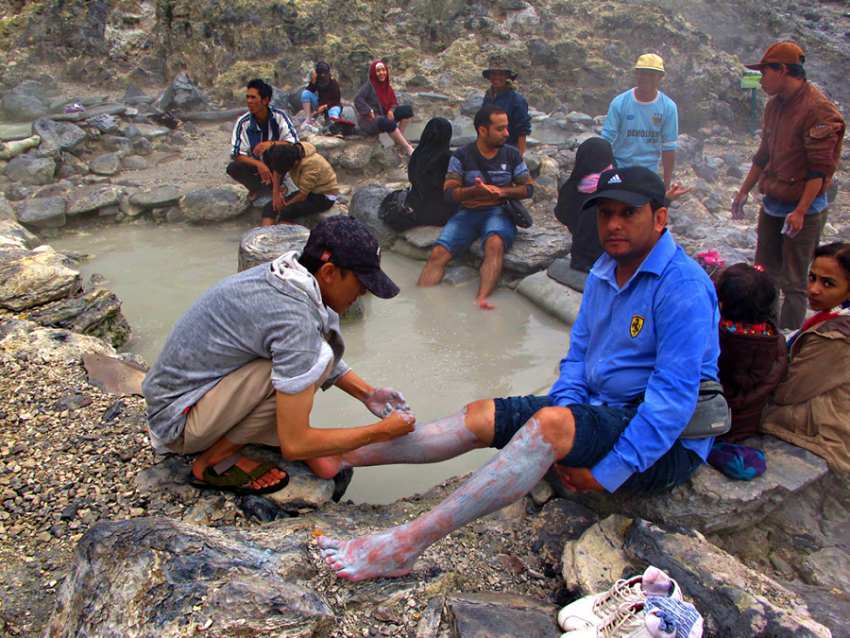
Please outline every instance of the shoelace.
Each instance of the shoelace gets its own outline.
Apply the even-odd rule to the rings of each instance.
[[[643,598],[640,578],[620,579],[607,591],[600,595],[594,603],[593,607],[593,611],[599,618],[604,616],[603,610],[629,602],[631,598],[636,597]]]
[[[643,604],[629,602],[623,604],[610,616],[606,620],[598,629],[597,634],[598,638],[625,638],[635,630],[639,629],[645,626],[643,610],[644,608]]]

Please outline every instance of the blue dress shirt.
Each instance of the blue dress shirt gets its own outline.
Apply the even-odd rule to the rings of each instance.
[[[700,266],[675,243],[669,232],[665,231],[633,276],[621,289],[616,280],[616,262],[604,252],[593,266],[587,279],[581,306],[570,336],[570,349],[560,365],[560,376],[549,393],[553,404],[564,407],[574,404],[625,406],[643,397],[637,412],[610,452],[590,470],[596,479],[608,492],[614,492],[634,473],[647,470],[670,449],[685,428],[695,409],[700,380],[718,379],[719,339],[718,335],[719,311],[714,285]],[[706,460],[714,438],[682,440],[682,445]]]

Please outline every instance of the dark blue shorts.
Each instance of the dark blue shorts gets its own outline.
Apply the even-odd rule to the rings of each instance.
[[[619,407],[584,405],[569,405],[575,420],[575,436],[572,450],[557,463],[570,467],[591,468],[604,458],[611,450],[637,411],[637,406]],[[618,489],[618,493],[626,492],[647,495],[663,493],[682,483],[686,482],[703,462],[699,455],[685,447],[677,440],[668,452],[663,455],[654,465],[643,472],[634,474]],[[495,433],[492,447],[502,449],[527,421],[539,410],[552,404],[547,396],[528,395],[495,399]]]

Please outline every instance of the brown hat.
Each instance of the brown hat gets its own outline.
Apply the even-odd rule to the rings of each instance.
[[[482,71],[482,75],[485,79],[489,79],[490,73],[496,71],[501,71],[507,74],[509,79],[514,80],[517,78],[517,74],[513,70],[507,60],[501,56],[490,56],[488,63],[488,67]]]
[[[756,64],[750,64],[744,66],[747,68],[760,71],[765,65],[772,64],[803,64],[805,61],[805,55],[803,49],[798,45],[791,41],[780,41],[770,46],[764,54],[761,61]]]

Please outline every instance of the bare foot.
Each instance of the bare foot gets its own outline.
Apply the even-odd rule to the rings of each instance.
[[[317,539],[325,561],[338,577],[353,581],[358,581],[383,577],[397,577],[409,574],[420,552],[405,539],[405,528],[402,526],[391,530],[357,538],[346,541],[341,541],[322,536]]]
[[[479,307],[480,309],[487,310],[491,310],[495,309],[495,305],[490,302],[487,298],[478,298],[474,301]]]
[[[248,484],[252,489],[260,489],[280,482],[287,474],[278,468],[274,468],[262,476]],[[261,462],[247,457],[242,457],[234,464],[248,474],[261,464]],[[203,481],[203,473],[210,464],[206,463],[202,463],[197,460],[193,463],[192,472],[196,479]]]

